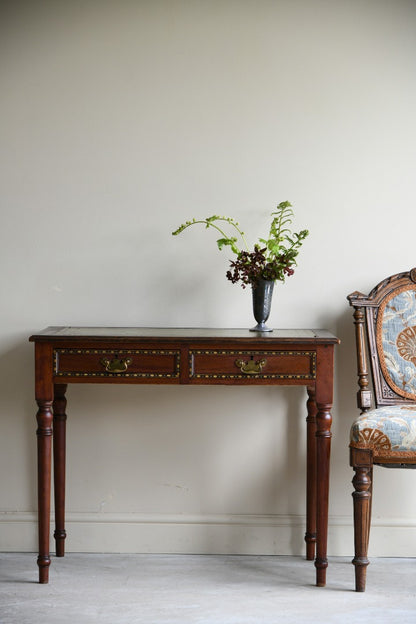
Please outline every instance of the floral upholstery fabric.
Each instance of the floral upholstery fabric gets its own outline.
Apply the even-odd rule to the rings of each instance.
[[[416,399],[416,285],[414,289],[407,287],[387,300],[380,308],[377,324],[377,345],[381,367],[385,379],[394,392],[406,398]]]
[[[416,404],[414,405],[400,405],[386,406],[371,410],[359,416],[353,424],[351,430],[351,446],[357,448],[369,448],[373,449],[375,457],[392,456],[408,456],[416,454]]]

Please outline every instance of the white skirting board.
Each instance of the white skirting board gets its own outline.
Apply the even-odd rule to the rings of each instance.
[[[66,525],[67,535],[66,552],[145,553],[290,555],[304,556],[305,517],[300,515],[211,515],[114,513],[68,513]],[[398,518],[374,518],[371,531],[369,556],[416,557],[416,521]],[[0,552],[37,552],[37,521],[35,513],[2,512],[0,516]],[[353,529],[351,517],[329,517],[328,546],[328,556],[353,556]],[[53,523],[51,523],[51,552],[54,553],[53,534]]]

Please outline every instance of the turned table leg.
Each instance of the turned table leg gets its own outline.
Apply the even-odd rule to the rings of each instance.
[[[308,385],[307,390],[308,395],[307,408],[308,414],[306,419],[307,425],[307,465],[306,512],[306,531],[305,535],[306,549],[306,559],[313,561],[315,556],[316,532],[316,470],[316,416],[317,410],[315,398],[315,388]]]
[[[66,402],[65,393],[68,385],[63,384],[54,384],[54,390],[53,413],[53,426],[54,430],[53,437],[54,477],[55,522],[55,528],[54,535],[56,546],[56,556],[63,557],[65,553],[65,540],[66,536],[65,525],[65,458],[66,436]]]
[[[37,414],[37,421],[38,425],[37,432],[38,466],[38,521],[39,543],[39,553],[37,561],[39,568],[39,583],[48,583],[50,562],[49,543],[50,505],[51,471],[52,421],[53,423],[52,401],[37,399],[37,403],[39,408]]]
[[[329,478],[331,435],[330,431],[332,420],[330,412],[331,404],[323,405],[318,403],[316,442],[317,440],[317,466],[319,471],[317,481],[317,547],[315,563],[316,569],[316,584],[319,586],[325,586],[326,582],[326,570],[328,566],[327,555],[327,547],[329,496]]]
[[[316,404],[317,408],[316,421],[316,435],[317,497],[316,501],[317,536],[315,566],[316,570],[316,585],[324,587],[326,583],[326,570],[328,566],[327,553],[329,487],[332,415],[331,411],[333,399],[333,348],[328,346],[322,346],[317,348],[316,387]]]

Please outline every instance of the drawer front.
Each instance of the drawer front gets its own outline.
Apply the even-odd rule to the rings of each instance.
[[[165,378],[179,378],[180,366],[180,352],[175,350],[122,349],[118,350],[108,349],[77,349],[59,348],[54,350],[54,376],[59,377],[93,377],[112,378],[117,377],[150,379]]]
[[[201,380],[207,380],[248,379],[279,379],[314,380],[316,376],[316,353],[312,351],[287,351],[281,350],[277,351],[229,350],[190,350],[189,355],[189,371],[190,379]]]

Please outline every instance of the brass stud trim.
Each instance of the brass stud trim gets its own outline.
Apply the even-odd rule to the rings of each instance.
[[[180,351],[175,350],[153,349],[75,349],[59,348],[54,350],[53,354],[54,368],[54,374],[56,377],[93,378],[115,378],[119,377],[128,378],[158,378],[175,379],[179,378],[180,372]],[[99,356],[104,355],[158,355],[175,356],[174,373],[169,373],[127,372],[113,373],[98,371],[85,372],[81,371],[59,371],[59,354],[76,355],[95,355]]]
[[[247,379],[247,376],[239,373],[193,373],[193,355],[204,355],[251,356],[285,357],[288,356],[308,356],[311,362],[311,372],[307,374],[273,373],[262,373],[249,375],[251,379],[265,379],[312,380],[316,379],[316,351],[293,351],[281,350],[277,351],[243,350],[198,350],[189,350],[189,375],[191,379]]]

